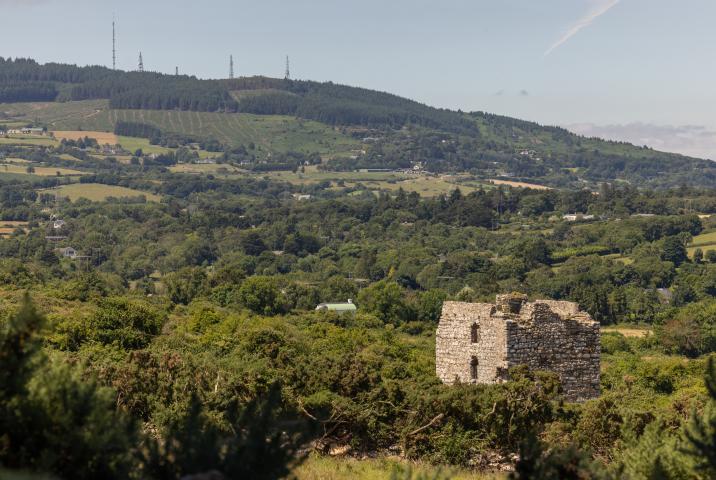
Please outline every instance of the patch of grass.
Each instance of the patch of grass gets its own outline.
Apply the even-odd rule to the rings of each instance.
[[[151,144],[148,139],[132,137],[120,136],[118,138],[119,144],[126,150],[133,152],[139,149],[148,154],[163,154],[171,152],[171,149],[156,145]]]
[[[496,480],[505,479],[506,475],[498,474],[480,473],[448,468],[440,468],[390,459],[369,459],[359,460],[351,458],[344,458],[326,457],[314,455],[309,458],[293,472],[299,480],[384,480],[390,478],[393,472],[397,472],[399,478],[405,478],[405,473],[410,469],[414,476],[422,474],[429,478],[433,478],[439,471],[452,480]]]
[[[633,338],[641,338],[646,337],[653,334],[653,329],[646,327],[637,327],[626,325],[615,325],[617,326],[603,327],[601,329],[601,333],[607,333],[614,332],[622,334],[624,337]]]
[[[44,178],[36,175],[24,173],[7,173],[1,170],[0,171],[0,181],[19,181],[28,182],[32,184],[36,184],[44,182]]]
[[[522,182],[501,180],[494,179],[489,181],[493,183],[493,184],[498,185],[504,185],[512,187],[521,188],[529,188],[539,190],[549,190],[552,188],[542,185]]]
[[[46,126],[51,130],[84,130],[113,131],[113,125],[94,129],[81,127],[91,121],[92,117],[109,108],[109,100],[87,100],[89,101],[57,102],[39,102],[0,104],[0,110],[8,117],[24,124],[29,123],[34,123]]]
[[[693,258],[694,254],[697,249],[701,249],[704,254],[709,251],[716,250],[716,244],[712,244],[710,245],[704,245],[696,247],[688,247],[687,250],[687,254],[689,258]]]
[[[59,143],[56,140],[50,137],[40,136],[12,135],[7,136],[0,136],[0,144],[19,145],[28,145],[51,146],[57,145]]]
[[[174,173],[208,174],[225,174],[236,173],[240,171],[237,167],[225,164],[178,164],[170,167],[168,169]]]
[[[152,145],[148,139],[134,137],[118,136],[118,142],[126,151],[135,152],[139,149],[148,154],[166,154],[176,149],[169,148],[158,145]],[[202,150],[196,150],[200,158],[210,158],[218,156],[219,153]]]
[[[314,166],[305,168],[305,172],[296,172],[296,173],[285,171],[269,172],[258,175],[267,176],[273,179],[301,185],[326,181],[336,182],[340,181],[356,183],[361,182],[377,182],[402,181],[409,177],[401,173],[383,172],[343,172],[321,171]]]
[[[0,236],[4,237],[12,234],[19,228],[20,228],[26,231],[25,227],[28,225],[28,222],[22,221],[0,221]]]
[[[701,249],[704,254],[708,251],[712,250],[716,250],[716,230],[706,232],[694,237],[693,238],[687,249],[687,253],[690,258],[693,258],[694,253],[697,249]]]
[[[62,197],[66,197],[73,201],[83,197],[93,201],[103,201],[110,197],[132,197],[145,196],[148,201],[160,202],[161,198],[160,196],[150,193],[119,186],[112,186],[108,185],[87,183],[88,184],[81,184],[77,183],[43,191],[47,193],[54,193]]]
[[[692,241],[690,245],[691,247],[695,247],[707,245],[712,245],[716,244],[716,231],[711,231],[709,232],[700,234],[700,235],[693,237]]]
[[[87,138],[95,139],[100,145],[114,145],[118,144],[118,137],[114,133],[97,131],[76,130],[64,131],[57,130],[52,132],[56,139],[60,140],[64,139],[69,140],[77,140]]]
[[[416,192],[425,197],[430,197],[449,193],[458,188],[465,194],[475,191],[476,187],[451,182],[451,177],[443,176],[412,175],[390,172],[330,172],[320,171],[313,167],[307,167],[304,173],[299,172],[295,173],[283,171],[266,173],[260,175],[269,177],[274,180],[287,182],[298,185],[312,184],[327,181],[331,182],[333,188],[341,188],[340,181],[343,187],[355,187],[359,184],[364,185],[368,191],[396,191],[401,188],[407,192]]]
[[[29,173],[27,171],[28,165],[0,164],[0,172],[24,174],[40,176],[58,176],[58,171],[60,176],[79,176],[84,174],[84,172],[60,167],[49,167],[33,166],[35,172]]]

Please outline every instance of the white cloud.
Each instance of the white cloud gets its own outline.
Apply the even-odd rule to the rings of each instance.
[[[581,30],[593,23],[596,19],[604,14],[619,3],[621,0],[592,0],[593,5],[586,14],[569,27],[562,37],[547,49],[544,55],[547,56],[564,44]]]
[[[611,140],[628,142],[641,146],[646,145],[657,150],[678,153],[699,158],[716,159],[716,131],[705,126],[693,125],[676,126],[635,123],[623,125],[609,125],[601,126],[588,123],[565,126],[569,131],[588,137],[597,137]]]

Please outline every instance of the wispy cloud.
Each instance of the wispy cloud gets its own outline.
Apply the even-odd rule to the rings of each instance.
[[[647,145],[657,150],[679,153],[691,156],[716,160],[716,131],[705,126],[695,125],[685,125],[677,126],[634,123],[623,125],[597,125],[586,123],[566,126],[566,128],[575,133],[589,137],[597,137],[612,140],[629,142],[639,146]]]
[[[591,2],[594,3],[587,13],[573,24],[569,28],[560,39],[548,48],[544,55],[546,56],[550,55],[553,51],[561,46],[578,33],[579,31],[593,23],[597,18],[603,15],[612,8],[618,4],[621,0],[599,0]]]

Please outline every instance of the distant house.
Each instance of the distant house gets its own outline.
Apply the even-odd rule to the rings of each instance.
[[[6,134],[14,135],[18,135],[22,134],[29,135],[44,135],[46,131],[42,128],[25,127],[20,129],[8,129]]]
[[[562,217],[562,219],[568,222],[585,221],[589,221],[594,220],[596,219],[595,215],[590,215],[574,213],[575,214],[567,214]]]
[[[304,201],[309,200],[313,197],[309,194],[293,194],[293,196],[295,199],[299,201]]]
[[[660,302],[665,304],[669,304],[672,302],[673,298],[673,293],[670,289],[664,288],[658,288],[656,291],[659,298]]]
[[[63,228],[66,224],[67,223],[63,220],[59,219],[53,222],[53,228],[55,229],[59,229]]]
[[[315,309],[317,311],[331,311],[336,312],[341,314],[346,313],[354,313],[358,310],[354,303],[350,299],[344,303],[323,303],[318,305]]]
[[[62,257],[74,259],[78,256],[77,252],[74,248],[70,247],[59,248],[58,251]]]

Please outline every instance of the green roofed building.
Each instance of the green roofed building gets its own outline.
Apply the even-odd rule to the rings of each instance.
[[[344,303],[323,303],[318,305],[315,310],[318,311],[333,311],[339,313],[354,313],[358,310],[354,303],[350,299]]]

